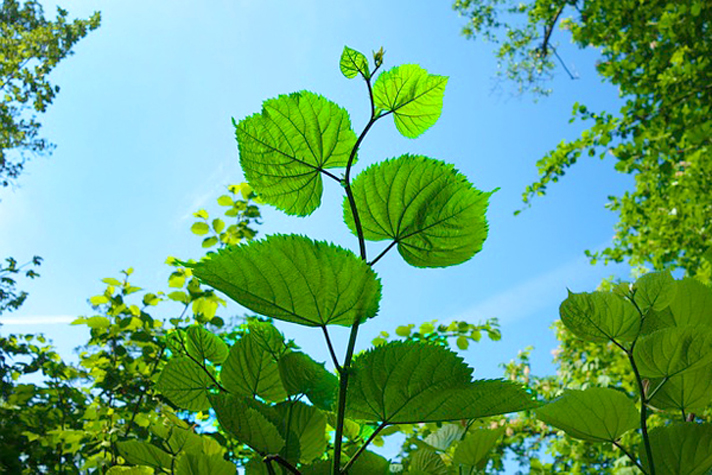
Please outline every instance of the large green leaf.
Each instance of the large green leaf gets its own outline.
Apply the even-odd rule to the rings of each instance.
[[[657,272],[645,274],[637,280],[634,286],[634,300],[643,313],[647,312],[651,308],[656,311],[661,311],[670,305],[675,297],[677,285],[669,272]]]
[[[560,316],[563,323],[578,337],[585,340],[595,342],[607,342],[611,340],[621,341],[633,341],[637,336],[640,328],[641,318],[634,305],[620,295],[609,292],[573,293],[569,291],[568,298],[560,305]]]
[[[445,424],[436,431],[425,438],[424,441],[427,445],[435,449],[442,451],[448,450],[453,443],[460,440],[465,432],[465,428],[459,422],[454,424]]]
[[[361,454],[348,471],[348,475],[386,475],[390,474],[390,463],[383,457],[367,450]],[[332,460],[321,460],[309,465],[301,467],[300,471],[302,475],[331,475]]]
[[[356,141],[356,136],[351,127],[348,113],[336,104],[307,90],[264,101],[261,112],[246,118],[235,125],[241,165],[246,178],[260,198],[289,214],[303,216],[310,214],[320,205],[323,188],[321,171],[330,168],[345,167]]]
[[[144,466],[137,466],[133,467],[123,466],[114,466],[109,468],[105,475],[150,475],[154,474],[154,470],[152,468]]]
[[[200,454],[184,453],[177,458],[174,471],[175,475],[235,475],[237,470],[236,466],[232,463],[227,461],[221,456],[217,455],[211,456]]]
[[[704,366],[712,362],[712,328],[689,325],[682,327],[671,327],[656,331],[639,339],[633,351],[633,355],[641,375],[647,378],[658,378],[669,377]]]
[[[286,399],[287,395],[280,377],[278,365],[271,354],[260,344],[258,338],[250,332],[244,335],[230,348],[229,355],[222,367],[220,375],[223,386],[233,394],[251,397],[258,396],[269,401],[280,401]]]
[[[309,406],[298,401],[279,403],[275,408],[282,420],[283,428],[283,432],[296,435],[298,439],[297,442],[299,446],[299,462],[304,463],[309,463],[323,455],[328,443],[326,432],[326,418],[324,414],[313,406]],[[287,441],[288,445],[295,441]]]
[[[675,297],[671,303],[670,308],[677,326],[694,325],[712,326],[712,289],[693,278],[686,278],[676,282],[677,289]]]
[[[279,453],[285,445],[285,440],[278,430],[277,425],[270,419],[276,419],[277,417],[264,416],[264,412],[269,411],[269,406],[265,409],[256,407],[260,403],[243,398],[222,393],[210,395],[210,401],[215,411],[219,423],[224,429],[242,443],[246,444],[262,456]]]
[[[568,390],[559,398],[535,410],[537,417],[546,423],[564,431],[572,437],[595,442],[607,441],[611,442],[615,441],[627,432],[639,427],[639,415],[634,402],[621,392],[610,388],[589,388],[585,390]]]
[[[390,423],[407,423],[443,421],[475,418],[518,411],[538,405],[523,388],[513,383],[496,380],[471,381],[472,371],[457,354],[442,347],[421,342],[408,342],[394,341],[376,347],[354,358],[353,375],[350,380],[346,412],[349,418]]]
[[[258,313],[277,319],[309,326],[321,326],[331,324],[350,326],[357,320],[362,322],[376,315],[381,295],[381,284],[372,269],[350,251],[325,242],[313,241],[306,237],[297,235],[272,235],[266,239],[224,249],[193,265],[193,274],[203,282],[223,292],[242,305]]]
[[[366,79],[370,78],[369,66],[367,58],[361,53],[345,45],[340,60],[340,70],[345,77],[350,79],[356,77],[359,73]]]
[[[169,469],[172,465],[172,456],[168,453],[156,446],[143,441],[133,440],[129,441],[117,442],[116,445],[120,455],[130,464],[149,466],[155,468],[164,468]]]
[[[221,339],[201,326],[192,326],[187,329],[185,344],[187,352],[196,359],[202,361],[206,359],[215,364],[220,364],[224,362],[228,355],[228,345]]]
[[[428,448],[420,448],[411,454],[408,474],[419,475],[448,475],[450,472],[440,456],[434,451]]]
[[[170,360],[163,369],[158,379],[156,387],[159,392],[165,396],[173,403],[183,409],[194,411],[206,411],[210,406],[207,397],[209,389],[215,386],[214,382],[204,369],[187,357],[178,357]]]
[[[365,238],[371,240],[392,240],[398,243],[398,251],[409,264],[419,267],[441,267],[462,263],[481,250],[488,231],[485,214],[491,193],[482,192],[473,187],[463,175],[444,162],[421,156],[404,155],[398,158],[384,161],[371,166],[355,178],[352,188]],[[349,201],[344,200],[344,218],[351,231],[357,233]]]
[[[707,365],[699,369],[682,373],[672,377],[656,392],[651,402],[653,406],[663,409],[674,409],[688,413],[700,413],[712,404],[712,365]],[[663,380],[651,380],[650,388],[655,388]]]
[[[338,378],[332,373],[325,369],[324,364],[318,363],[302,352],[293,351],[285,354],[279,360],[279,371],[285,388],[290,395],[305,394],[315,406],[325,410],[330,410],[336,399],[338,388]]]
[[[471,429],[466,436],[465,439],[458,444],[453,456],[453,462],[457,464],[461,464],[482,469],[488,458],[490,452],[505,431],[504,426],[496,429]]]
[[[255,339],[255,341],[276,359],[278,359],[286,350],[286,346],[284,342],[284,338],[280,331],[270,322],[253,321],[248,323],[248,329]]]
[[[650,431],[650,442],[656,474],[667,475],[707,475],[712,468],[712,424],[677,423],[671,426],[657,427]],[[643,467],[647,470],[649,469],[647,458],[643,447],[641,445],[640,450]]]
[[[393,113],[396,127],[403,136],[410,138],[414,138],[420,135],[433,125],[439,119],[442,109],[443,97],[448,78],[444,76],[432,75],[418,65],[408,64],[395,67],[379,75],[373,87],[373,95],[375,106],[380,109]]]

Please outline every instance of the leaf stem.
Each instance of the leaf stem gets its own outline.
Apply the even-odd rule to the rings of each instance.
[[[368,263],[370,267],[371,266],[375,265],[381,258],[397,244],[397,240],[393,240],[375,259]]]
[[[640,394],[641,406],[641,430],[646,452],[648,463],[650,470],[650,475],[655,475],[655,470],[647,426],[647,403],[648,401],[645,394],[645,390],[643,382],[633,356],[632,347],[631,350],[626,353],[629,359],[629,361],[634,372]]]
[[[327,329],[326,325],[321,327],[323,331],[329,352],[336,369],[338,373],[342,373],[342,369],[340,365],[337,357]]]
[[[615,441],[612,441],[613,445],[623,452],[643,473],[646,473],[639,461],[627,451],[627,449]]]
[[[279,455],[275,454],[276,455],[269,455],[263,458],[263,461],[268,464],[268,467],[271,467],[271,462],[274,461],[281,465],[289,471],[295,475],[301,475],[300,471],[290,463]]]
[[[354,464],[357,459],[378,434],[382,430],[388,425],[387,422],[382,422],[358,450],[344,467],[343,472],[347,473],[349,469]]]
[[[334,453],[332,471],[332,475],[339,475],[341,472],[340,468],[343,431],[345,416],[346,398],[347,394],[349,374],[359,327],[359,321],[356,321],[351,328],[347,352],[340,375],[337,408],[337,418],[335,432],[334,449]]]

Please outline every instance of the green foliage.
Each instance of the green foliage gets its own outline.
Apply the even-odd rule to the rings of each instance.
[[[16,290],[16,276],[25,274],[23,276],[32,280],[40,275],[32,268],[38,267],[42,261],[42,257],[34,256],[31,262],[26,263],[23,265],[18,265],[18,261],[11,257],[5,259],[5,264],[0,266],[0,316],[5,312],[16,310],[23,304],[27,297],[27,292]]]
[[[68,21],[68,11],[58,7],[56,20],[46,19],[40,2],[33,0],[4,0],[0,6],[0,91],[0,124],[0,186],[8,186],[22,171],[27,152],[38,153],[49,151],[52,147],[46,140],[39,137],[40,124],[29,111],[44,113],[59,91],[59,87],[51,84],[48,77],[57,64],[69,55],[75,44],[100,25],[100,14],[95,12],[89,19]]]
[[[573,1],[455,0],[453,7],[468,20],[462,32],[469,37],[480,36],[496,42],[501,74],[516,83],[520,89],[547,94],[546,83],[559,60],[565,69],[568,59],[557,52],[556,29],[565,30],[564,39],[582,48],[595,48],[601,56],[595,67],[602,79],[615,86],[624,102],[617,114],[591,110],[582,104],[574,103],[572,118],[590,124],[578,139],[563,142],[538,161],[539,180],[526,188],[523,199],[527,204],[533,197],[545,194],[549,185],[560,180],[582,156],[615,157],[615,170],[635,177],[635,188],[618,196],[610,196],[609,209],[619,213],[612,246],[600,252],[588,253],[593,261],[627,261],[634,266],[649,264],[655,269],[682,268],[690,275],[710,279],[712,267],[702,256],[712,245],[712,236],[709,232],[710,209],[708,197],[712,194],[710,148],[712,89],[709,82],[712,75],[712,39],[708,33],[712,24],[712,4],[704,0],[683,2],[626,0],[615,2],[605,0]]]

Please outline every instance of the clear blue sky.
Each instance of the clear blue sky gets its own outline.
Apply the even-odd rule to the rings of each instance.
[[[401,138],[390,121],[380,121],[361,149],[358,170],[375,161],[409,152],[453,162],[480,190],[501,189],[492,196],[489,213],[490,234],[482,252],[463,265],[434,271],[410,268],[393,252],[375,266],[385,285],[380,316],[362,327],[360,349],[381,330],[392,330],[399,324],[438,320],[501,318],[503,340],[475,345],[464,355],[479,377],[500,377],[499,364],[514,358],[520,348],[535,345],[533,373],[553,373],[550,351],[557,345],[550,328],[568,288],[577,291],[592,290],[607,274],[627,275],[626,267],[590,266],[582,252],[609,244],[616,216],[603,208],[607,196],[631,186],[631,182],[597,159],[583,160],[529,210],[514,218],[524,187],[536,179],[535,161],[562,140],[576,138],[583,125],[567,123],[575,100],[595,109],[617,110],[617,90],[600,82],[593,68],[596,55],[572,48],[560,32],[560,54],[581,76],[575,82],[559,71],[553,97],[534,103],[530,97],[512,97],[513,86],[505,83],[501,92],[493,92],[496,63],[488,43],[468,41],[459,34],[464,20],[451,10],[451,1],[293,1],[215,0],[210,2],[164,1],[73,1],[59,2],[74,16],[86,16],[95,10],[102,10],[102,26],[77,45],[76,54],[59,65],[52,79],[63,88],[43,120],[43,134],[58,146],[52,157],[32,159],[15,190],[0,190],[0,255],[26,259],[36,254],[45,258],[40,279],[24,286],[32,295],[19,312],[6,315],[0,332],[45,332],[67,354],[84,340],[83,331],[61,322],[92,313],[86,299],[104,290],[100,280],[133,265],[134,283],[152,291],[163,289],[170,269],[163,264],[167,255],[197,259],[201,254],[199,239],[190,233],[191,213],[201,207],[217,211],[213,204],[226,185],[243,181],[230,117],[240,119],[259,110],[263,99],[303,89],[318,92],[348,109],[357,132],[367,121],[368,101],[363,82],[343,78],[337,66],[344,44],[367,53],[385,47],[385,69],[402,63],[418,63],[432,73],[450,76],[441,120],[418,140]],[[328,181],[324,206],[308,219],[289,218],[265,206],[260,234],[298,232],[356,249],[358,244],[341,222],[339,189]],[[285,324],[280,327],[318,358],[327,359],[320,332]],[[235,305],[221,314],[239,314],[243,311]]]

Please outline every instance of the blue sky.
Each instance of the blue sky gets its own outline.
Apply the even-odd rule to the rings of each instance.
[[[393,330],[397,325],[433,320],[501,318],[503,341],[473,345],[464,355],[479,377],[500,377],[499,364],[514,358],[519,350],[533,344],[533,373],[553,373],[550,353],[556,343],[550,328],[568,288],[576,291],[593,290],[603,277],[613,274],[627,276],[627,267],[589,266],[582,251],[602,248],[610,242],[616,216],[603,208],[607,197],[632,186],[631,178],[614,174],[611,164],[585,158],[530,209],[515,217],[524,187],[536,179],[535,162],[560,141],[575,138],[584,125],[567,123],[575,100],[595,110],[617,110],[617,90],[601,83],[594,71],[595,54],[573,48],[559,32],[559,53],[581,78],[573,82],[561,70],[553,83],[554,95],[535,104],[528,96],[515,97],[510,83],[493,89],[497,65],[488,43],[468,41],[459,34],[464,20],[451,10],[450,1],[293,1],[217,0],[207,3],[182,1],[75,1],[60,2],[74,16],[84,16],[101,9],[103,25],[79,44],[75,55],[61,63],[52,78],[63,89],[43,119],[43,134],[58,146],[51,158],[34,158],[15,189],[0,190],[0,253],[24,260],[38,254],[45,259],[39,279],[24,286],[32,295],[19,311],[2,317],[0,332],[45,332],[67,354],[84,340],[82,330],[65,324],[76,316],[92,314],[86,299],[104,290],[100,279],[134,266],[133,283],[152,291],[165,289],[169,268],[163,264],[168,255],[195,259],[201,256],[200,240],[190,233],[191,213],[202,207],[217,212],[214,202],[228,184],[243,182],[231,121],[257,112],[264,99],[303,89],[315,91],[348,109],[357,132],[367,123],[368,99],[363,82],[343,78],[337,66],[344,44],[366,53],[385,47],[385,68],[416,62],[433,74],[450,76],[440,121],[416,141],[401,137],[390,120],[381,120],[362,146],[358,171],[376,161],[410,152],[450,161],[481,190],[501,189],[491,197],[489,213],[490,233],[482,252],[465,264],[451,268],[423,270],[409,267],[393,252],[375,266],[385,285],[380,316],[362,327],[359,347],[363,349],[380,330]],[[260,234],[295,232],[333,241],[355,250],[358,245],[342,223],[340,190],[329,181],[322,206],[310,219],[291,218],[265,206]],[[318,358],[327,359],[320,332],[285,324],[280,327]],[[243,313],[236,305],[221,314]]]

